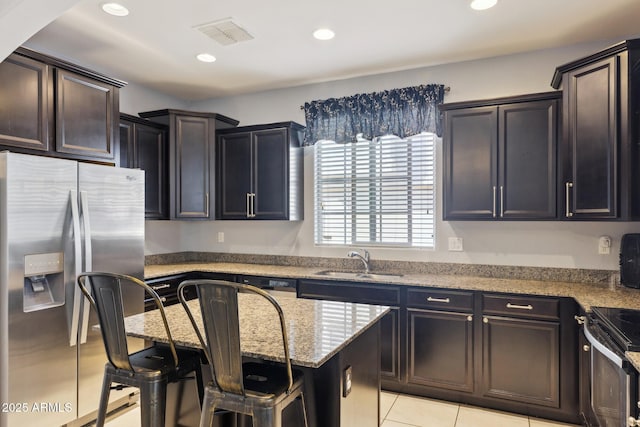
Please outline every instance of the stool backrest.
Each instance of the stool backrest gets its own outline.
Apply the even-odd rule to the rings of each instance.
[[[107,356],[110,363],[117,368],[133,372],[129,357],[124,319],[124,310],[122,286],[139,286],[154,299],[161,315],[176,367],[178,360],[175,348],[161,300],[155,291],[144,282],[134,277],[120,274],[99,272],[91,272],[78,275],[78,284],[81,290],[92,306],[97,314]]]
[[[219,280],[202,279],[204,280],[188,280],[181,283],[178,289],[178,296],[194,328],[211,366],[213,378],[217,385],[222,391],[235,394],[244,395],[242,364],[242,357],[240,343],[240,326],[238,310],[238,292],[257,294],[264,298],[274,307],[279,319],[289,384],[290,391],[293,381],[285,319],[281,308],[277,302],[272,296],[260,289],[249,285]],[[184,289],[190,286],[196,287],[204,331],[204,337],[184,295]]]

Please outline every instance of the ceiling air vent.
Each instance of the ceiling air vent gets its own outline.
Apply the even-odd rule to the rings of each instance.
[[[230,45],[245,41],[252,40],[254,37],[245,30],[232,21],[231,18],[193,27],[197,30],[201,32],[221,45]]]

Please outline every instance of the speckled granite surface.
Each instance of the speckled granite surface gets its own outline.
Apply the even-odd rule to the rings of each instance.
[[[319,367],[377,321],[388,311],[388,307],[314,300],[298,299],[293,295],[280,295],[273,295],[282,308],[287,325],[290,353],[292,364],[315,368]],[[239,293],[239,305],[241,344],[242,355],[261,359],[284,362],[284,355],[278,318],[272,306],[260,296]],[[125,326],[129,335],[152,340],[166,341],[163,324],[158,311],[154,310],[125,318]],[[167,320],[174,340],[178,344],[193,347],[200,347],[197,337],[181,304],[166,307]],[[193,300],[189,302],[197,322],[202,322],[197,301]]]
[[[640,352],[626,352],[625,354],[627,358],[635,368],[636,370],[640,371]]]
[[[374,253],[370,262],[372,271],[411,274],[449,275],[494,278],[567,282],[608,284],[611,276],[617,271],[603,270],[515,266],[426,262],[377,260]],[[347,258],[345,249],[345,258],[310,257],[275,255],[222,253],[208,252],[186,252],[152,255],[146,257],[146,265],[196,263],[225,263],[270,265],[353,271],[361,271],[363,265],[359,259]]]
[[[417,273],[409,271],[400,277],[394,277],[377,280],[353,278],[354,281],[387,283],[403,285],[498,292],[549,296],[572,297],[587,311],[593,306],[622,307],[640,309],[640,290],[616,286],[612,289],[608,284],[596,283],[581,283],[551,280],[536,280],[497,278],[452,274]],[[317,274],[327,268],[322,266],[312,267],[216,262],[190,262],[184,263],[149,265],[145,266],[145,278],[151,278],[190,271],[200,271],[296,278],[307,278],[327,280],[340,280]]]

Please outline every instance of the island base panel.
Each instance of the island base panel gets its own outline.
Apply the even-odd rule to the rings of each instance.
[[[311,380],[315,396],[316,426],[367,427],[379,427],[380,363],[380,330],[378,322],[349,344],[318,369],[305,368],[305,381]],[[351,366],[351,391],[345,398],[344,394],[344,370]]]

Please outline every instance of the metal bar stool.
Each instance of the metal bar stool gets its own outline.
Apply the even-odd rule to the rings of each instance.
[[[308,426],[306,409],[303,392],[304,378],[300,371],[292,370],[285,321],[281,307],[269,294],[253,286],[237,283],[215,280],[188,280],[181,283],[178,289],[178,296],[189,317],[208,359],[213,379],[205,388],[200,427],[211,427],[215,408],[252,416],[254,427],[280,427],[282,423],[282,412],[290,404],[299,399],[302,406],[304,427]],[[284,349],[285,361],[284,365],[251,362],[243,363],[240,346],[240,334],[238,310],[238,292],[252,293],[265,298],[275,309],[279,317]],[[206,340],[205,340],[184,295],[185,287],[196,287]]]
[[[166,392],[168,383],[187,380],[187,375],[195,373],[199,397],[202,402],[204,390],[201,372],[201,352],[193,350],[176,349],[169,328],[163,306],[156,292],[142,281],[134,277],[110,273],[82,273],[78,278],[78,285],[97,313],[108,361],[105,365],[102,389],[96,425],[102,427],[105,421],[110,391],[113,383],[140,388],[141,427],[160,427],[165,425]],[[156,345],[131,354],[128,353],[127,340],[124,324],[124,312],[121,286],[125,284],[133,286],[140,286],[153,298],[160,312],[168,340],[168,345]]]

